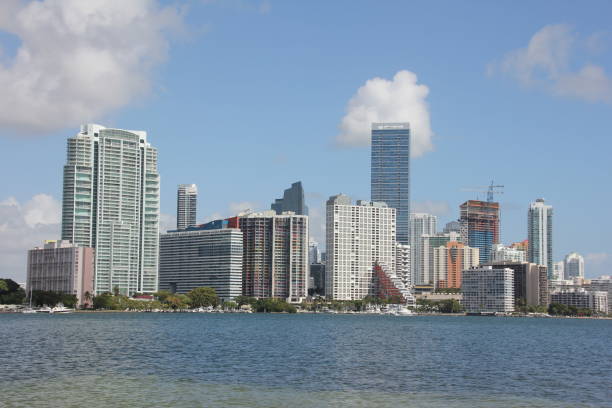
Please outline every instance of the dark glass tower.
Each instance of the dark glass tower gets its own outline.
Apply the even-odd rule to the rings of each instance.
[[[409,227],[410,219],[410,129],[408,123],[373,123],[371,139],[371,200],[378,202],[385,202],[388,206],[396,209],[396,241],[402,244],[410,245]]]
[[[305,204],[304,191],[301,182],[294,182],[289,189],[284,190],[283,198],[276,199],[274,203],[271,205],[271,209],[275,211],[279,215],[286,211],[291,211],[298,215],[308,215],[308,208]]]

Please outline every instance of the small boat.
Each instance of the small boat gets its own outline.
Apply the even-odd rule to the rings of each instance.
[[[57,305],[52,309],[52,313],[58,313],[63,314],[70,313],[74,312],[74,309],[68,308],[67,308],[62,304],[61,303]]]
[[[35,314],[38,312],[32,308],[26,308],[21,311],[21,313],[26,314]]]

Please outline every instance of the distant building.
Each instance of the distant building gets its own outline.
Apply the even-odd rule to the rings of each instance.
[[[355,205],[348,196],[342,194],[331,197],[327,202],[326,209],[326,221],[326,295],[332,299],[341,300],[360,300],[369,295],[374,295],[373,270],[375,265],[379,264],[385,268],[388,274],[395,275],[395,267],[396,245],[395,236],[396,210],[383,203],[360,201]]]
[[[562,290],[551,295],[551,303],[560,303],[569,306],[573,306],[579,309],[589,309],[595,313],[608,313],[608,293],[603,291],[589,291],[583,288],[576,289]]]
[[[492,247],[490,257],[489,256],[490,262],[501,262],[505,261],[518,262],[526,262],[526,253],[525,251],[505,246],[501,244],[494,244]]]
[[[90,300],[86,294],[93,296],[94,260],[94,252],[93,248],[74,245],[64,240],[46,241],[42,247],[37,247],[28,251],[26,292],[29,296],[30,291],[50,291],[73,295],[77,297],[78,305],[85,305],[90,304]]]
[[[550,280],[563,280],[565,279],[564,266],[564,261],[560,261],[558,262],[554,262],[553,265],[553,272],[552,276]]]
[[[182,184],[178,186],[177,195],[177,229],[184,229],[196,225],[197,207],[197,196],[198,192],[196,184]]]
[[[419,248],[420,253],[418,257],[420,264],[417,270],[418,275],[415,278],[418,284],[423,284],[436,285],[437,283],[434,273],[434,249],[442,246],[445,247],[447,243],[459,241],[460,237],[458,233],[452,232],[450,233],[445,233],[423,234],[421,237]]]
[[[490,255],[493,244],[499,243],[500,231],[500,224],[499,203],[495,202],[473,200],[469,200],[460,205],[460,217],[462,242],[470,247],[479,249],[480,264],[487,262]]]
[[[486,314],[495,313],[508,313],[514,311],[514,273],[512,269],[508,268],[495,268],[491,266],[483,266],[464,270],[462,276],[462,291],[463,297],[462,302],[467,313],[475,314],[480,313]]]
[[[411,257],[411,284],[416,285],[420,285],[424,284],[424,276],[422,254],[423,254],[422,243],[423,243],[422,239],[423,235],[432,235],[436,233],[437,229],[437,217],[433,215],[425,213],[411,213],[410,230],[411,241],[410,245]]]
[[[584,278],[584,258],[579,254],[575,252],[572,252],[565,257],[564,262],[564,275],[565,279],[571,279],[575,277],[580,277]]]
[[[479,252],[478,248],[472,248],[456,241],[448,241],[445,246],[433,247],[433,270],[434,284],[439,288],[461,288],[462,271],[479,265]]]
[[[221,220],[196,227],[190,227],[184,230],[171,231],[161,235],[160,244],[160,269],[159,274],[160,290],[165,290],[175,293],[185,294],[195,288],[202,287],[209,287],[214,288],[218,296],[224,300],[229,301],[242,294],[243,240],[242,232],[235,228],[227,228],[227,223]]]
[[[591,279],[589,284],[588,289],[592,291],[599,291],[607,293],[608,299],[608,309],[607,313],[612,314],[612,278],[609,276],[602,276],[595,279]]]
[[[371,142],[371,201],[376,202],[383,202],[396,210],[396,241],[405,245],[411,245],[410,236],[410,128],[409,123],[372,123]]]
[[[517,306],[523,302],[527,305],[535,305],[548,306],[549,302],[549,290],[547,268],[544,266],[526,262],[502,261],[498,261],[485,264],[497,269],[506,268],[511,268],[514,272],[514,294],[515,302]]]
[[[272,211],[266,211],[258,213],[242,214],[238,216],[239,226],[243,233],[244,241],[243,272],[243,295],[261,298],[277,298],[284,299],[290,302],[300,302],[307,296],[309,267],[308,262],[309,237],[308,232],[308,216],[287,212],[279,215]]]
[[[325,296],[325,264],[321,263],[311,263],[309,267],[310,269],[310,276],[309,295],[312,296]]]
[[[553,269],[553,223],[553,210],[552,206],[544,204],[544,199],[540,198],[530,204],[528,211],[528,240],[529,244],[528,257],[528,261],[537,264],[547,266],[549,273],[549,279],[552,279]]]
[[[305,197],[303,188],[301,182],[294,182],[289,189],[284,190],[283,198],[276,199],[274,203],[271,205],[271,209],[275,211],[277,215],[279,215],[285,212],[292,212],[298,215],[308,215],[308,208],[305,203]]]
[[[461,233],[461,223],[458,221],[452,221],[445,224],[443,231],[444,233],[448,233],[452,232]]]
[[[317,242],[311,240],[309,244],[309,264],[319,263],[321,262],[321,258]]]
[[[397,243],[396,248],[396,273],[406,287],[410,287],[413,281],[411,275],[411,249],[409,245],[405,245]]]
[[[528,254],[529,244],[529,243],[527,239],[522,241],[513,243],[510,245],[510,249],[511,248],[524,251],[527,257]]]

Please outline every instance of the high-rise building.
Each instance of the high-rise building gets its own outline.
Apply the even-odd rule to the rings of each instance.
[[[461,233],[461,223],[458,221],[453,221],[446,223],[444,228],[443,229],[443,233],[448,233],[452,232]]]
[[[462,271],[479,265],[479,249],[466,246],[462,243],[455,241],[448,241],[445,246],[433,247],[433,284],[439,288],[461,288],[461,281]]]
[[[412,286],[413,281],[411,275],[411,250],[409,245],[404,245],[397,242],[396,249],[396,268],[395,268],[397,276],[400,278],[404,286],[408,287]]]
[[[555,281],[559,280],[563,280],[565,279],[564,266],[564,261],[560,261],[558,262],[554,262],[553,265],[553,273],[550,280]]]
[[[275,211],[279,215],[285,212],[292,212],[298,215],[308,215],[308,208],[305,203],[305,197],[303,188],[301,182],[299,181],[292,184],[290,188],[284,190],[283,198],[276,199],[274,203],[271,205],[271,209]]]
[[[94,257],[94,252],[92,248],[75,245],[63,240],[55,241],[45,241],[43,247],[37,247],[28,251],[26,293],[33,291],[51,291],[77,296],[77,305],[89,305],[91,300],[87,294],[93,295]]]
[[[552,221],[553,213],[553,207],[545,204],[544,199],[540,198],[530,204],[528,211],[528,243],[529,247],[528,254],[528,261],[534,263],[548,267],[549,279],[552,278],[553,270],[553,242],[552,231],[553,225]]]
[[[500,262],[505,261],[522,262],[526,262],[526,252],[522,250],[516,249],[511,247],[507,247],[501,244],[495,244],[492,246],[491,253],[488,260],[491,262]]]
[[[332,299],[343,300],[360,300],[367,296],[376,294],[373,279],[373,270],[376,263],[382,266],[388,275],[395,276],[395,267],[396,245],[395,235],[396,210],[382,203],[359,201],[354,205],[348,196],[341,194],[332,197],[327,201],[326,212],[326,295]]]
[[[321,263],[311,263],[309,266],[310,270],[310,274],[309,295],[312,296],[318,295],[319,296],[325,296],[325,264]]]
[[[197,205],[197,196],[198,192],[196,184],[182,184],[178,186],[177,193],[177,229],[184,229],[196,225]]]
[[[67,161],[64,167],[62,223],[62,239],[81,246],[95,248],[94,293],[112,292],[117,287],[122,294],[130,295],[137,292],[152,293],[157,291],[158,284],[159,228],[159,176],[157,168],[157,150],[148,143],[146,132],[106,128],[99,125],[90,124],[83,126],[77,135],[68,139]]]
[[[564,275],[565,279],[571,279],[575,277],[579,277],[584,278],[584,258],[579,254],[575,252],[572,252],[565,257],[564,262]]]
[[[309,264],[319,263],[321,262],[320,251],[319,253],[318,243],[315,241],[311,240],[309,244]]]
[[[371,138],[371,201],[376,202],[384,202],[391,208],[396,209],[397,237],[397,242],[410,246],[410,128],[408,123],[373,123]]]
[[[487,263],[493,244],[499,243],[500,235],[500,222],[499,203],[495,202],[472,200],[468,200],[460,206],[461,239],[463,243],[471,247],[479,249],[480,263]]]
[[[478,314],[508,313],[514,311],[514,271],[509,268],[497,268],[490,266],[483,266],[481,267],[471,268],[463,271],[462,276],[462,303],[467,313]]]
[[[436,278],[434,275],[434,249],[442,246],[444,247],[450,242],[459,241],[460,235],[454,232],[449,233],[422,234],[419,247],[420,253],[417,260],[421,263],[420,264],[417,269],[416,283],[420,285],[436,285]]]
[[[162,234],[160,240],[160,256],[159,289],[184,294],[195,288],[202,287],[209,287],[214,288],[218,296],[225,301],[229,301],[242,294],[243,242],[243,234],[238,228],[227,228],[227,221],[213,222],[196,227],[189,227],[185,229],[180,229]]]
[[[515,303],[518,307],[521,303],[534,306],[539,305],[544,306],[548,306],[549,302],[549,292],[547,268],[544,266],[526,262],[504,261],[489,262],[487,265],[497,269],[502,268],[511,268],[514,272],[514,293]]]
[[[238,219],[239,226],[243,233],[244,241],[243,272],[243,295],[261,298],[280,298],[292,302],[300,302],[307,296],[309,268],[308,259],[309,238],[308,233],[308,216],[286,212],[279,215],[273,210],[257,213],[239,214]]]
[[[410,243],[411,259],[411,284],[423,284],[423,280],[424,272],[422,268],[423,263],[422,256],[422,236],[435,234],[437,229],[437,217],[433,215],[425,213],[411,213],[410,233],[411,245]]]

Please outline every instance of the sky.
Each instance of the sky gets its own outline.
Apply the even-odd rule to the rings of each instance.
[[[202,222],[235,214],[245,209],[264,210],[295,181],[302,181],[310,210],[311,237],[324,246],[324,202],[329,196],[343,192],[355,199],[369,199],[369,128],[372,121],[410,121],[412,132],[411,190],[413,210],[437,214],[439,229],[458,217],[459,205],[467,199],[485,199],[485,194],[467,190],[494,182],[505,186],[501,196],[501,241],[507,244],[527,238],[527,209],[530,202],[541,197],[554,207],[554,261],[575,250],[585,257],[587,278],[612,273],[611,217],[612,83],[612,4],[608,1],[398,1],[199,0],[185,1],[139,0],[45,0],[37,1],[3,0],[0,4],[0,266],[0,277],[25,281],[27,249],[60,236],[62,177],[67,138],[76,134],[82,123],[97,123],[110,127],[148,131],[148,141],[159,150],[162,228],[174,227],[177,184],[196,183],[199,189],[198,220]]]

